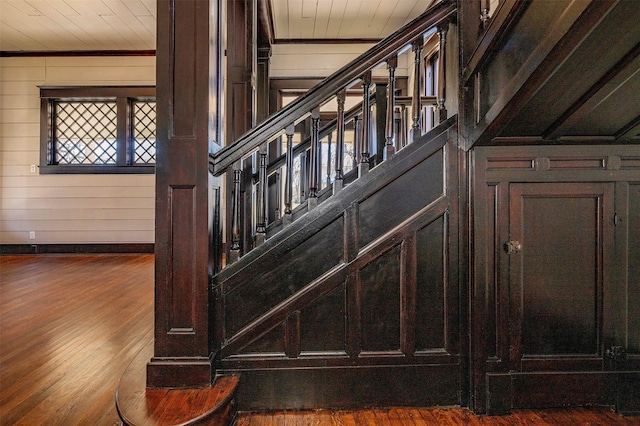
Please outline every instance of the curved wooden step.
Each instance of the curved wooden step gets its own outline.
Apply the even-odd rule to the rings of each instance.
[[[148,361],[153,355],[153,341],[151,340],[130,364],[121,379],[116,392],[116,408],[121,419],[125,425],[136,426],[152,425],[157,426],[198,425],[229,425],[235,419],[235,404],[234,400],[235,392],[238,386],[239,376],[235,375],[217,376],[212,386],[194,389],[152,389],[146,388],[146,366]]]

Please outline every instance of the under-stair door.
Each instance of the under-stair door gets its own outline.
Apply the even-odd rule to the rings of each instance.
[[[624,245],[616,246],[616,224],[622,220],[616,213],[616,184],[612,182],[566,183],[510,183],[509,188],[509,236],[503,247],[503,255],[508,257],[509,272],[508,305],[509,363],[514,374],[512,382],[513,407],[580,405],[592,403],[610,405],[619,399],[620,386],[626,386],[629,376],[614,374],[624,363],[623,357],[626,344],[623,333],[617,332],[623,324],[627,288],[618,280],[617,265],[625,250]]]
[[[610,267],[613,255],[614,183],[512,183],[510,187],[509,214],[509,236],[503,247],[509,261],[509,307],[510,361],[512,370],[525,372],[542,371],[578,371],[601,370],[604,363],[604,340],[610,340],[611,321],[610,308],[603,309],[604,304],[610,305],[613,300]]]

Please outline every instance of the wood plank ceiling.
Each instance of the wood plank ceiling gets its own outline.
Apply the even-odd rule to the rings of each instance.
[[[0,0],[0,51],[63,51],[122,50],[154,50],[156,43],[156,0]]]
[[[0,5],[0,52],[29,51],[154,50],[156,29],[156,0],[1,0]],[[362,39],[375,40],[385,37],[424,11],[434,0],[259,0],[271,14],[273,41],[300,39]]]
[[[382,39],[413,19],[423,12],[434,1],[428,0],[270,0],[270,6],[272,11],[275,41],[305,39]]]

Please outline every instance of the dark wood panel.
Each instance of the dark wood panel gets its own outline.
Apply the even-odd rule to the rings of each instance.
[[[238,410],[243,411],[285,409],[312,409],[324,407],[342,408],[372,406],[419,406],[454,405],[458,403],[458,366],[416,366],[358,367],[289,369],[243,370],[238,393]]]
[[[598,338],[601,327],[599,314],[602,270],[602,255],[599,251],[603,243],[601,225],[604,219],[602,207],[605,202],[608,207],[612,202],[612,191],[608,191],[609,199],[602,200],[604,189],[577,184],[556,184],[552,186],[535,184],[517,184],[512,186],[512,227],[511,236],[523,245],[521,275],[511,279],[522,280],[522,293],[516,293],[517,298],[522,297],[522,353],[527,355],[576,354],[594,354],[599,352]]]
[[[446,306],[445,291],[448,268],[446,264],[447,258],[447,233],[445,216],[441,216],[417,233],[416,239],[417,253],[416,312],[415,326],[416,330],[416,351],[430,349],[445,348],[445,312]]]
[[[400,247],[397,246],[367,265],[360,271],[361,331],[362,335],[361,346],[363,352],[390,351],[400,351],[400,320],[401,316],[400,307]]]
[[[628,289],[626,305],[630,307],[640,307],[640,183],[629,185],[628,206],[628,253],[627,268]],[[630,353],[636,354],[640,354],[640,315],[636,309],[628,309],[626,313],[627,346],[626,350]]]
[[[300,343],[301,351],[306,352],[335,351],[346,351],[346,291],[345,284],[337,287],[323,298],[311,306],[301,311]]]
[[[359,204],[360,247],[364,247],[387,230],[398,225],[408,217],[435,200],[444,193],[444,152],[440,150],[403,175],[396,179],[384,188],[368,197]]]
[[[283,322],[262,336],[255,340],[239,351],[240,354],[262,353],[263,354],[275,353],[284,355],[285,351],[285,342],[284,338],[285,328]]]
[[[474,254],[472,314],[473,358],[479,369],[474,372],[474,407],[478,410],[507,411],[512,397],[518,399],[518,406],[552,406],[560,401],[567,404],[601,403],[616,400],[608,390],[590,392],[582,388],[597,385],[597,374],[605,376],[616,370],[637,371],[637,356],[617,357],[607,355],[612,346],[626,347],[629,343],[630,324],[637,324],[638,311],[627,308],[631,297],[636,298],[631,270],[639,253],[630,254],[638,239],[640,198],[637,189],[640,174],[621,167],[621,159],[633,157],[638,149],[630,146],[591,146],[579,149],[559,146],[492,147],[475,149],[474,228]],[[510,370],[522,372],[513,388],[499,375]],[[522,244],[522,251],[507,255],[505,243],[515,239]],[[549,396],[557,389],[562,393],[556,398]],[[558,383],[557,388],[544,382],[547,374],[550,384]],[[532,162],[533,167],[518,167]]]
[[[227,336],[233,335],[245,325],[299,290],[326,271],[340,263],[342,259],[343,237],[343,223],[341,218],[332,222],[313,236],[295,247],[291,247],[287,252],[282,254],[276,259],[268,259],[259,263],[263,267],[259,280],[254,276],[245,276],[241,285],[225,294],[225,305],[226,309],[225,320]]]

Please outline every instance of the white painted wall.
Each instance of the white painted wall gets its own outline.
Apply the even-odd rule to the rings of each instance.
[[[40,103],[38,86],[77,85],[155,85],[155,57],[39,57],[17,58],[0,58],[0,244],[49,244],[154,243],[155,175],[40,175],[38,171],[40,142],[39,137]],[[35,240],[28,239],[30,231],[35,232]],[[36,165],[36,173],[31,173],[31,165]]]
[[[270,77],[285,77],[289,78],[304,77],[327,77],[371,48],[374,44],[274,44],[272,48],[272,54],[270,62]],[[397,75],[402,76],[407,75],[407,69],[409,65],[407,61],[408,56],[407,52],[399,57]],[[386,67],[382,66],[374,75],[387,76]]]

